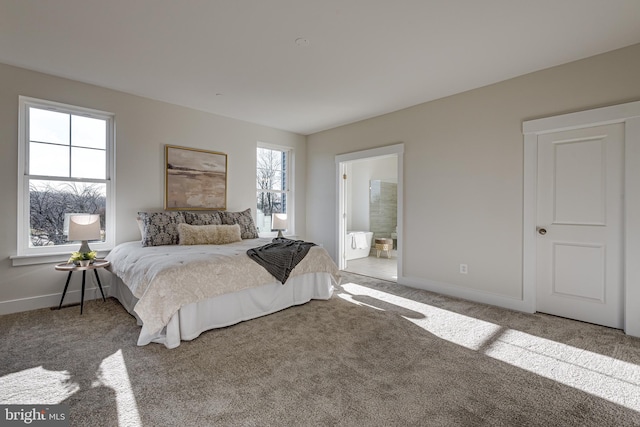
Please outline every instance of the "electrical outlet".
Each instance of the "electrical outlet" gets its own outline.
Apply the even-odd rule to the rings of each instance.
[[[468,268],[467,264],[460,264],[459,267],[459,273],[462,274],[468,274]]]

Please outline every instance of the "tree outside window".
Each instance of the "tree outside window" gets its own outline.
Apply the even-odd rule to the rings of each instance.
[[[272,214],[277,213],[287,213],[287,198],[289,193],[288,184],[288,151],[269,148],[257,147],[257,226],[260,232],[272,232],[271,225]]]
[[[65,214],[76,213],[87,213],[100,215],[101,225],[101,230],[105,230],[105,221],[106,201],[104,184],[87,184],[83,183],[35,180],[30,180],[29,194],[30,198],[30,245],[34,247],[43,246],[64,245],[69,244],[67,240],[68,229],[65,229]],[[104,231],[100,240],[105,241]]]

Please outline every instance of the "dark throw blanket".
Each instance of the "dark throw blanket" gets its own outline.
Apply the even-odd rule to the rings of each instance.
[[[286,282],[291,272],[295,267],[306,255],[314,243],[284,238],[273,238],[272,243],[259,247],[250,249],[246,252],[248,256],[263,267],[283,284]]]

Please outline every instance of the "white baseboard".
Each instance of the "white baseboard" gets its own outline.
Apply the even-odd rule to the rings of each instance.
[[[532,313],[530,305],[521,299],[513,298],[487,292],[466,288],[451,284],[427,279],[407,277],[399,277],[397,283],[411,287],[471,301],[500,307],[523,312]]]
[[[57,308],[60,303],[62,293],[51,294],[34,297],[18,299],[0,302],[0,315],[15,313],[53,307]],[[63,307],[70,304],[79,304],[81,300],[81,290],[68,290],[63,301]],[[86,287],[84,299],[85,301],[102,298],[99,288],[97,287]],[[102,286],[106,298],[109,296],[109,286]]]

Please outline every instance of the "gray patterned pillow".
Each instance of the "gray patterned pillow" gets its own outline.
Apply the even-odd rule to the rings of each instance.
[[[218,211],[210,212],[192,212],[187,211],[183,212],[186,223],[190,225],[223,225],[220,213]]]
[[[240,226],[242,239],[249,239],[258,238],[258,232],[254,223],[250,208],[249,208],[241,212],[219,212],[221,217],[222,223],[229,225],[237,224]]]
[[[142,223],[142,247],[150,246],[175,245],[179,243],[178,223],[185,223],[184,213],[180,211],[172,212],[139,212],[138,215]]]

